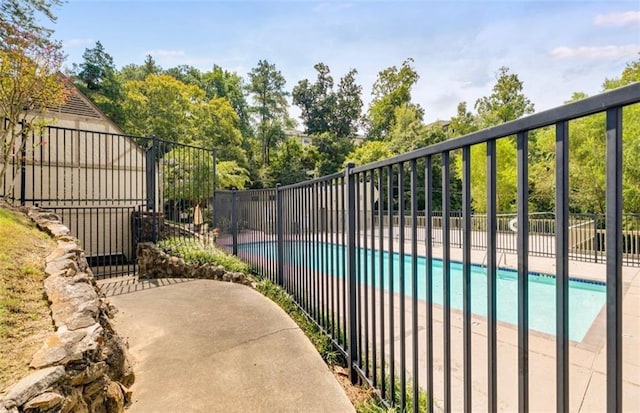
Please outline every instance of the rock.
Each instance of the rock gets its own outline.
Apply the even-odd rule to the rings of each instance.
[[[72,276],[76,275],[79,271],[77,264],[74,260],[70,259],[61,259],[56,261],[47,262],[45,269],[45,273],[50,276]]]
[[[70,234],[70,232],[69,228],[64,225],[60,223],[50,222],[45,227],[45,231],[55,238],[63,236],[66,236]]]
[[[82,328],[87,327],[96,323],[99,306],[99,301],[97,297],[91,298],[75,298],[69,301],[51,304],[52,316],[57,327],[65,326],[70,330],[76,330]]]
[[[122,390],[121,386],[116,382],[112,382],[107,386],[106,395],[106,407],[108,413],[121,413],[124,409],[125,401],[125,397]]]
[[[37,351],[29,365],[34,368],[40,368],[57,364],[65,364],[71,361],[81,360],[87,352],[95,351],[103,340],[102,338],[103,328],[97,323],[91,326],[73,331],[69,331],[65,326],[60,327],[56,332],[48,337],[41,349]]]
[[[92,396],[105,391],[109,381],[104,375],[93,382],[88,384],[84,387],[83,396],[86,400],[92,399]]]
[[[42,393],[64,376],[66,370],[61,366],[55,366],[53,367],[45,368],[37,371],[24,378],[10,388],[3,398],[2,403],[5,407],[14,406],[21,406],[34,397]]]
[[[90,402],[89,407],[90,412],[95,413],[105,413],[107,412],[106,408],[105,399],[102,395],[103,394],[99,394]]]
[[[52,316],[57,327],[67,326],[69,330],[74,330],[92,325],[96,322],[99,306],[99,300],[96,292],[92,285],[84,283],[74,283],[73,279],[67,277],[55,276],[50,276],[45,281],[45,291],[50,302],[52,302],[51,308],[52,312]]]
[[[80,390],[76,388],[73,388],[70,395],[65,399],[61,407],[61,413],[67,413],[71,412],[78,413],[88,413],[88,407],[82,396],[82,394]]]
[[[24,410],[37,410],[44,411],[49,410],[59,405],[63,402],[65,398],[61,395],[55,392],[47,392],[35,397],[25,404]]]
[[[91,364],[79,374],[70,379],[69,385],[76,386],[88,383],[94,381],[105,374],[107,370],[107,364],[104,360],[95,364]]]
[[[83,253],[82,249],[76,242],[72,241],[58,241],[56,247],[53,252],[46,257],[46,262],[58,260],[63,257],[71,258]]]

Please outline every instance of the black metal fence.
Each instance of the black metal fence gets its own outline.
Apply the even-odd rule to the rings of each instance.
[[[0,184],[0,196],[20,205],[36,205],[54,211],[82,243],[90,265],[97,276],[102,277],[136,273],[135,254],[137,242],[154,241],[164,237],[185,236],[212,237],[212,208],[215,167],[215,155],[212,150],[151,138],[129,136],[119,134],[48,126],[34,130],[14,131],[22,135],[9,157],[5,179]]]
[[[254,265],[256,271],[283,286],[347,356],[352,380],[361,379],[371,384],[388,404],[407,411],[466,411],[479,410],[560,411],[579,410],[586,394],[602,401],[600,411],[623,411],[622,338],[623,252],[636,253],[624,247],[622,221],[622,107],[640,101],[640,84],[636,84],[370,165],[349,168],[343,173],[277,189],[216,192],[216,225],[222,230],[218,243]],[[603,227],[593,225],[593,219],[569,215],[569,127],[571,120],[598,113],[606,113],[606,129],[601,132],[606,144],[606,214]],[[569,259],[576,257],[573,228],[584,228],[597,245],[594,257],[607,263],[599,275],[605,283],[591,283],[602,290],[602,313],[584,338],[570,338]],[[542,230],[532,225],[528,207],[528,132],[555,125],[555,210]],[[515,139],[517,146],[517,211],[514,222],[530,222],[511,229],[508,249],[517,252],[517,271],[499,275],[500,234],[510,225],[498,215],[496,197],[496,142],[501,139]],[[483,160],[486,164],[487,213],[481,217],[471,211],[471,148],[479,145],[487,149]],[[569,358],[578,349],[591,348],[593,360],[604,360],[606,385],[588,387],[590,367],[570,369]],[[554,256],[553,278],[530,274],[530,257],[536,253],[536,232],[553,233],[541,254]],[[450,177],[454,155],[462,159],[462,212],[452,213]],[[504,278],[512,278],[512,289],[503,294],[513,297],[512,322],[503,322],[503,303],[498,301],[498,287]],[[541,298],[530,294],[531,277],[539,277],[552,286],[551,297]],[[548,312],[551,333],[538,333],[529,329],[539,312]],[[485,249],[484,265],[480,267],[472,248]],[[541,300],[555,303],[550,311],[539,308]],[[433,204],[435,191],[441,192],[442,205]],[[425,197],[422,207],[418,202],[419,192]],[[478,301],[486,313],[477,314]],[[459,263],[452,255],[455,249],[460,255]],[[624,262],[637,265],[635,257]]]

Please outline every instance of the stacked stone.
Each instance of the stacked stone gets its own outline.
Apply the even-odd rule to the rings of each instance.
[[[50,335],[33,357],[30,365],[35,371],[11,387],[0,398],[0,412],[82,412],[111,413],[122,412],[125,406],[131,399],[131,393],[127,388],[135,381],[124,340],[117,335],[110,320],[111,315],[109,304],[99,291],[82,249],[56,215],[38,208],[29,208],[25,211],[41,230],[50,234],[57,243],[57,248],[45,259],[45,292],[50,304],[51,312],[56,331]]]
[[[228,271],[222,266],[210,264],[203,264],[199,265],[186,263],[182,258],[171,256],[167,254],[153,243],[140,243],[137,247],[137,254],[138,272],[139,278],[183,278],[206,279],[217,280],[237,283],[250,286],[254,286],[254,282],[251,277],[241,272],[232,272]]]

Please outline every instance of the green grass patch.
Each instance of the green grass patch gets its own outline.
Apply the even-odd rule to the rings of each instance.
[[[169,238],[158,242],[158,246],[168,254],[182,258],[186,263],[200,265],[207,264],[220,265],[225,267],[228,271],[250,273],[250,266],[238,258],[229,254],[222,250],[212,243],[206,243],[197,239],[177,238]]]
[[[43,280],[45,276],[43,269],[44,257],[52,251],[56,244],[49,236],[37,229],[31,220],[23,214],[0,205],[0,392],[7,386],[14,383],[29,372],[28,365],[32,356],[42,344],[44,337],[53,330],[48,303],[43,294]]]

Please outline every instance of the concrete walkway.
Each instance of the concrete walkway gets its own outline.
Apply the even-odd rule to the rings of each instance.
[[[174,280],[168,279],[141,281],[133,278],[100,281],[101,287],[119,312],[115,319],[117,331],[128,339],[135,366],[136,381],[132,388],[134,396],[129,412],[354,412],[353,407],[341,387],[310,342],[293,321],[275,304],[254,290],[241,285],[205,280]]]

